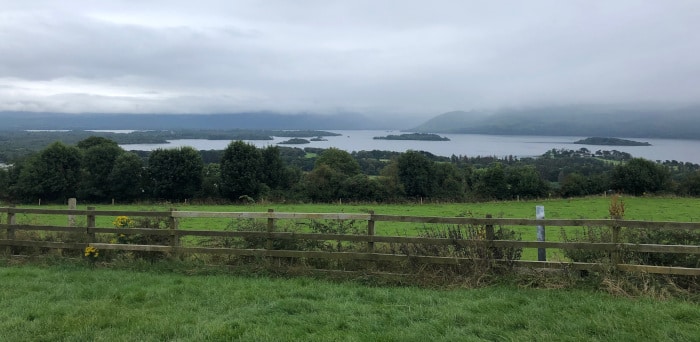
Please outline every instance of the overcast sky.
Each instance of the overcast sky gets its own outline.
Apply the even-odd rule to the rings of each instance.
[[[123,113],[220,113],[263,110],[324,113],[355,112],[373,115],[433,116],[446,111],[557,104],[642,103],[686,104],[700,102],[700,1],[660,0],[442,1],[315,0],[195,1],[165,0],[140,1],[0,0],[0,111],[114,112]]]

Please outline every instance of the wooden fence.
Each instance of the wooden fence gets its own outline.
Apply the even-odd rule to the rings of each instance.
[[[387,253],[385,249],[376,248],[380,244],[400,244],[481,246],[487,248],[512,248],[571,249],[609,253],[611,265],[583,262],[564,262],[521,260],[491,260],[497,263],[508,263],[517,267],[586,270],[594,270],[612,266],[622,271],[694,276],[700,275],[700,268],[622,264],[620,254],[631,252],[700,255],[700,245],[633,244],[620,241],[620,232],[623,227],[629,229],[700,230],[700,223],[620,220],[550,219],[545,220],[525,219],[403,216],[368,213],[347,214],[343,213],[316,213],[256,212],[137,211],[87,210],[65,210],[0,207],[0,213],[6,214],[6,221],[0,225],[0,230],[6,233],[0,241],[7,253],[13,254],[20,247],[30,247],[48,249],[84,249],[90,245],[100,250],[165,252],[172,255],[209,254],[243,256],[395,262],[416,262],[428,264],[457,265],[473,262],[473,258]],[[610,227],[612,233],[609,243],[498,240],[494,239],[494,226],[524,226],[535,227],[544,225],[551,227]],[[389,222],[483,226],[486,232],[484,239],[464,240],[410,236],[389,236],[376,234],[374,225],[378,222]],[[280,220],[324,220],[345,221],[350,220],[366,222],[366,233],[360,234],[333,234],[279,231],[276,224]],[[360,251],[281,250],[273,248],[273,241],[295,240],[360,242],[365,247]],[[185,219],[201,219],[205,226],[213,218],[235,220],[252,219],[266,221],[266,229],[262,231],[233,231],[215,227],[200,226],[195,229],[179,229],[178,221]],[[168,221],[168,229],[96,227],[96,218],[100,216],[157,217]],[[266,241],[264,247],[252,249],[209,247],[181,243],[183,237],[257,238]],[[82,227],[17,224],[17,214],[28,215],[53,215],[84,216],[86,224]],[[157,245],[144,245],[97,242],[96,234],[138,234],[163,237],[165,243]],[[80,242],[41,241],[17,238],[17,231],[67,232],[83,236]]]

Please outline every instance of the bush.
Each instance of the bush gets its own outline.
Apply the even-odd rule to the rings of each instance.
[[[118,228],[138,228],[161,229],[169,229],[169,222],[167,217],[139,217],[133,220],[125,216],[118,216],[112,224]],[[143,245],[157,245],[168,246],[170,243],[170,236],[166,235],[160,235],[142,234],[139,233],[135,234],[119,234],[109,242],[113,243]],[[130,256],[137,259],[143,259],[152,262],[166,257],[168,253],[156,251],[127,251],[118,254]]]
[[[642,244],[685,245],[695,246],[700,245],[700,231],[682,230],[643,229],[620,228],[619,243]],[[646,253],[624,250],[620,253],[620,262],[630,264],[640,264],[656,266],[664,266],[696,268],[700,267],[700,255],[672,253]],[[562,241],[568,242],[612,243],[612,228],[586,227],[581,231],[573,236],[568,236],[562,228]],[[564,255],[575,262],[610,262],[610,253],[605,251],[577,250],[564,249]],[[623,219],[625,211],[625,203],[617,196],[613,196],[609,209],[610,218]]]
[[[458,265],[444,265],[416,263],[409,265],[415,271],[422,271],[425,279],[432,277],[429,273],[456,278],[463,277],[471,278],[480,281],[480,277],[510,269],[515,265],[514,261],[519,260],[522,254],[522,248],[504,247],[496,247],[489,245],[487,235],[487,227],[482,225],[449,225],[440,227],[428,229],[418,235],[419,237],[451,240],[450,244],[441,245],[412,243],[390,244],[390,252],[394,254],[403,254],[411,256],[425,256],[448,257],[472,259],[468,262],[462,262]],[[512,230],[499,227],[493,234],[493,240],[521,240],[520,235]]]

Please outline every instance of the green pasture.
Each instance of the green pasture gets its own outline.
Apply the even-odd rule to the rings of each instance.
[[[700,311],[695,303],[676,300],[628,299],[585,289],[569,290],[525,289],[507,285],[476,289],[435,290],[406,287],[373,287],[350,282],[336,283],[310,278],[285,279],[235,276],[229,274],[187,275],[181,273],[97,268],[66,264],[50,266],[12,266],[4,262],[0,266],[0,300],[4,306],[0,313],[0,329],[3,341],[334,341],[692,341],[700,335]]]
[[[551,199],[535,201],[518,201],[471,203],[375,204],[288,204],[260,203],[244,205],[202,205],[180,204],[154,205],[93,205],[97,210],[160,211],[173,209],[184,211],[245,212],[262,212],[272,209],[279,212],[322,213],[365,213],[372,211],[378,214],[393,215],[453,217],[460,216],[481,218],[489,214],[497,218],[535,218],[535,206],[541,205],[545,207],[545,214],[547,219],[603,219],[609,217],[610,197],[595,197],[568,199]],[[660,197],[623,197],[626,209],[625,219],[637,220],[695,222],[700,221],[700,198]],[[406,223],[376,222],[376,233],[380,235],[417,235],[421,230],[436,228],[428,225]],[[232,221],[228,219],[196,218],[188,218],[179,220],[179,229],[201,229],[212,230],[225,229]],[[28,215],[17,215],[17,222],[28,224],[64,225],[68,222],[66,216]],[[522,234],[522,240],[536,240],[536,227],[510,227]],[[561,227],[547,227],[547,241],[559,241]],[[114,217],[97,217],[97,227],[111,227]],[[562,260],[561,252],[557,250],[548,250],[548,260]],[[536,249],[525,249],[523,259],[534,260],[537,254]],[[63,209],[68,206],[57,205],[43,206],[20,206],[31,208],[40,208]],[[76,217],[77,225],[85,225],[86,217]],[[88,205],[78,205],[79,209],[84,209]],[[358,225],[361,229],[365,223],[359,221]],[[570,227],[564,227],[568,231],[577,229]],[[279,225],[286,224],[280,220]]]

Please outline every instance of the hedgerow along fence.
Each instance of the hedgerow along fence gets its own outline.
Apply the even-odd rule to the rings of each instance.
[[[21,248],[33,248],[43,250],[86,250],[89,246],[99,251],[154,252],[174,257],[190,255],[210,255],[280,259],[352,261],[372,263],[405,263],[427,265],[463,265],[487,259],[489,263],[507,265],[513,267],[585,270],[617,269],[621,271],[694,276],[700,275],[700,268],[624,263],[622,256],[631,253],[643,253],[676,255],[681,254],[692,257],[700,256],[700,246],[687,244],[633,243],[621,241],[621,229],[633,230],[638,229],[700,232],[700,223],[684,222],[663,222],[607,219],[525,219],[409,216],[385,215],[373,213],[322,213],[258,212],[130,211],[96,210],[90,207],[85,210],[69,210],[1,207],[0,212],[6,214],[6,221],[0,227],[6,233],[0,244],[8,255],[17,254]],[[510,227],[514,226],[537,227],[607,227],[610,231],[610,241],[583,242],[541,241],[525,241],[499,238],[507,235],[497,234],[495,227]],[[376,233],[377,222],[390,222],[406,224],[435,224],[456,226],[481,227],[477,234],[444,234],[437,236],[392,236]],[[606,254],[610,262],[545,261],[541,260],[518,260],[517,253],[502,253],[525,248],[575,250]],[[280,228],[279,221],[312,222],[317,220],[340,222],[363,222],[360,230],[349,233],[336,230],[294,231]],[[165,222],[165,227],[98,227],[96,218],[101,216],[154,218]],[[67,215],[70,223],[66,226],[17,223],[17,215],[29,216],[52,215]],[[248,230],[213,229],[210,219],[225,219],[231,222],[257,222],[260,229]],[[243,248],[220,243],[215,246],[202,244],[202,238],[241,239],[260,242]],[[142,244],[104,239],[111,236],[129,237],[134,235],[160,237],[157,243]],[[317,243],[331,241],[337,242],[338,248],[307,250],[297,244],[283,242],[300,241]],[[72,239],[45,239],[39,234],[18,236],[18,232],[68,233]],[[476,248],[494,253],[429,253],[440,248],[454,251],[463,248]],[[179,229],[181,219],[195,219],[204,223],[197,228]],[[85,226],[74,226],[75,216],[85,216]],[[342,248],[344,243],[353,244],[354,248]]]

